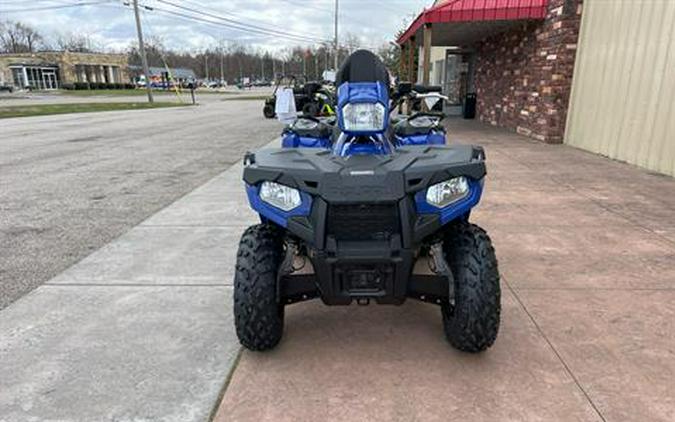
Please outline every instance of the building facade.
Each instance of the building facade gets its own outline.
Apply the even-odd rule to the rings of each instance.
[[[401,78],[442,86],[452,103],[447,111],[461,113],[466,94],[477,94],[476,115],[481,121],[511,130],[546,143],[564,143],[675,177],[675,101],[675,1],[532,0],[440,0],[422,12],[398,40],[402,49]]]
[[[13,86],[17,89],[22,89],[26,88],[42,90],[60,89],[64,84],[87,83],[95,83],[116,84],[129,82],[127,54],[80,53],[64,51],[60,52],[49,51],[45,52],[14,54],[0,54],[0,83]]]
[[[417,82],[441,85],[451,101],[450,111],[460,114],[467,94],[476,94],[477,101],[476,114],[479,119],[490,124],[503,127],[548,143],[561,143],[564,136],[567,108],[570,96],[582,6],[582,0],[487,0],[480,2],[469,0],[441,0],[423,12],[399,40],[400,44],[419,54],[417,76]]]
[[[586,0],[584,8],[564,142],[570,145],[643,167],[664,174],[675,175],[675,1],[644,1],[634,0],[612,1]]]

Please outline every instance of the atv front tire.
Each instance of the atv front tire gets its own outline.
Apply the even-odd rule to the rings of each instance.
[[[244,233],[241,238],[237,255],[236,269],[234,283],[234,315],[236,331],[239,340],[242,345],[250,350],[261,351],[272,349],[278,344],[282,336],[284,321],[284,307],[277,299],[277,273],[283,257],[283,240],[279,229],[269,224],[260,224],[249,227]]]
[[[491,241],[485,231],[476,225],[461,222],[454,225],[445,238],[444,247],[446,258],[454,277],[454,303],[447,303],[442,306],[443,325],[447,340],[456,348],[462,351],[475,353],[483,351],[490,347],[496,339],[500,325],[501,297],[497,260]]]
[[[275,111],[273,106],[268,104],[266,104],[263,109],[263,111],[264,117],[270,119],[275,117]]]
[[[303,115],[308,116],[316,117],[320,115],[320,106],[317,104],[312,102],[304,105],[302,111]]]

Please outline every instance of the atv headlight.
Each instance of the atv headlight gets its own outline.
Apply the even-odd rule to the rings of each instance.
[[[427,190],[426,197],[426,201],[430,204],[439,208],[445,207],[467,196],[469,192],[469,185],[466,177],[461,176],[430,186]]]
[[[261,200],[284,211],[289,211],[298,207],[302,204],[300,193],[298,190],[290,187],[273,182],[266,181],[261,184],[259,195]]]
[[[342,109],[342,114],[345,131],[380,131],[384,129],[385,115],[386,111],[384,106],[379,103],[347,103]]]

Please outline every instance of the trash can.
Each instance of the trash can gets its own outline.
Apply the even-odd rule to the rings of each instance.
[[[476,102],[477,100],[476,93],[467,93],[465,99],[464,106],[464,110],[463,117],[466,119],[474,119],[476,114]]]

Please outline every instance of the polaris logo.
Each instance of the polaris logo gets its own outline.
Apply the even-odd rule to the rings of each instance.
[[[372,170],[363,170],[359,171],[350,171],[350,175],[353,176],[370,176],[374,175],[374,171]]]

